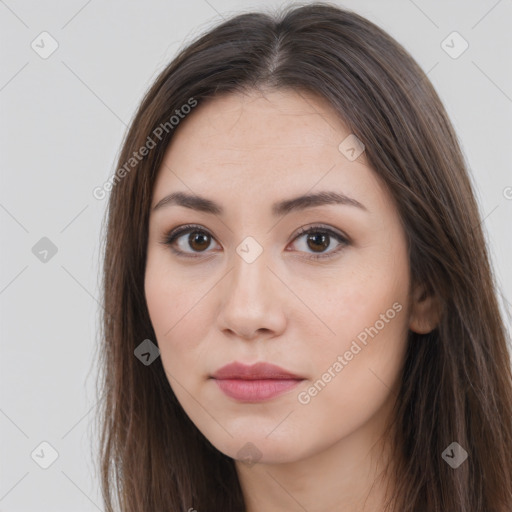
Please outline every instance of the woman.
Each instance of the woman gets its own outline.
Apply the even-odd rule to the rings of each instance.
[[[256,13],[237,16],[216,27],[183,50],[158,77],[143,100],[124,142],[110,197],[105,249],[102,396],[102,481],[106,510],[141,511],[325,511],[506,512],[512,510],[512,382],[510,358],[476,203],[458,142],[443,106],[428,79],[409,54],[386,33],[357,14],[324,4],[310,4],[274,17]]]

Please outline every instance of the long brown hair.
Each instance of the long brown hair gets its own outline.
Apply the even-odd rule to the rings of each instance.
[[[369,164],[386,184],[398,208],[408,240],[411,278],[437,299],[441,313],[437,328],[425,336],[410,332],[401,389],[396,401],[394,446],[397,460],[392,510],[406,512],[510,512],[512,508],[512,380],[510,355],[474,194],[459,144],[441,101],[426,76],[410,55],[382,29],[354,13],[325,3],[289,8],[275,16],[261,13],[242,14],[220,24],[185,48],[160,74],[146,94],[128,130],[119,156],[117,177],[111,184],[104,251],[100,389],[101,484],[107,511],[139,512],[182,511],[244,511],[245,507],[233,460],[216,450],[187,417],[168,383],[160,358],[147,367],[134,356],[134,349],[145,339],[155,340],[143,292],[149,216],[154,181],[166,149],[179,125],[169,119],[179,110],[183,115],[192,110],[182,107],[227,93],[261,87],[306,91],[323,97],[364,145]],[[443,460],[442,452],[455,441],[470,455],[456,470]],[[155,145],[134,165],[130,158],[151,140]]]

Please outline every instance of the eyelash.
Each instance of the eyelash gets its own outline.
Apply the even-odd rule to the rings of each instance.
[[[328,228],[321,226],[312,226],[307,228],[299,228],[298,232],[292,241],[293,242],[297,239],[306,234],[314,233],[327,235],[333,238],[341,244],[335,249],[327,253],[318,253],[320,254],[309,253],[308,258],[315,260],[328,259],[338,254],[343,248],[349,244],[348,238]],[[204,257],[204,253],[187,253],[176,249],[174,246],[175,241],[183,235],[195,231],[209,235],[214,241],[215,239],[209,232],[198,225],[188,224],[175,229],[166,234],[161,242],[163,244],[169,246],[173,253],[181,257],[190,258],[200,258]]]

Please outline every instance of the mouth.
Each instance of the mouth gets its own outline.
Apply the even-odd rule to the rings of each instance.
[[[216,371],[210,378],[214,380],[221,391],[229,397],[242,402],[261,402],[278,396],[292,389],[305,379],[303,377],[295,374],[275,365],[262,362],[251,365],[246,365],[236,362],[227,365]]]

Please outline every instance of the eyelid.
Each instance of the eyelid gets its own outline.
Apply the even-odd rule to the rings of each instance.
[[[299,227],[296,231],[291,237],[289,241],[293,241],[301,235],[312,231],[317,232],[324,232],[335,237],[340,239],[346,242],[350,242],[350,238],[344,233],[331,227],[331,226],[314,223]]]
[[[322,253],[305,253],[307,256],[299,256],[305,259],[314,260],[328,259],[336,255],[342,249],[346,246],[351,244],[351,239],[346,234],[326,225],[312,223],[301,227],[296,230],[296,231],[290,238],[287,245],[304,235],[313,232],[324,233],[333,238],[341,245],[337,248],[331,251]],[[183,235],[194,231],[198,231],[208,235],[213,240],[218,243],[215,237],[211,234],[209,230],[200,225],[194,224],[185,224],[173,229],[164,235],[160,242],[165,245],[169,246],[174,253],[185,258],[208,258],[210,251],[206,252],[188,252],[177,250],[173,247],[174,242]]]
[[[327,260],[336,256],[342,249],[351,244],[350,238],[345,234],[334,229],[329,226],[318,224],[312,224],[300,227],[292,236],[289,243],[293,242],[305,234],[312,232],[326,233],[330,237],[335,239],[340,245],[336,248],[328,252],[318,253],[301,253],[300,258],[308,260]]]
[[[173,229],[163,236],[163,237],[160,241],[163,245],[167,245],[176,255],[188,258],[206,258],[210,255],[207,253],[184,252],[173,247],[174,242],[183,235],[195,231],[199,231],[209,235],[212,239],[216,241],[216,238],[205,228],[196,224],[185,224]]]

